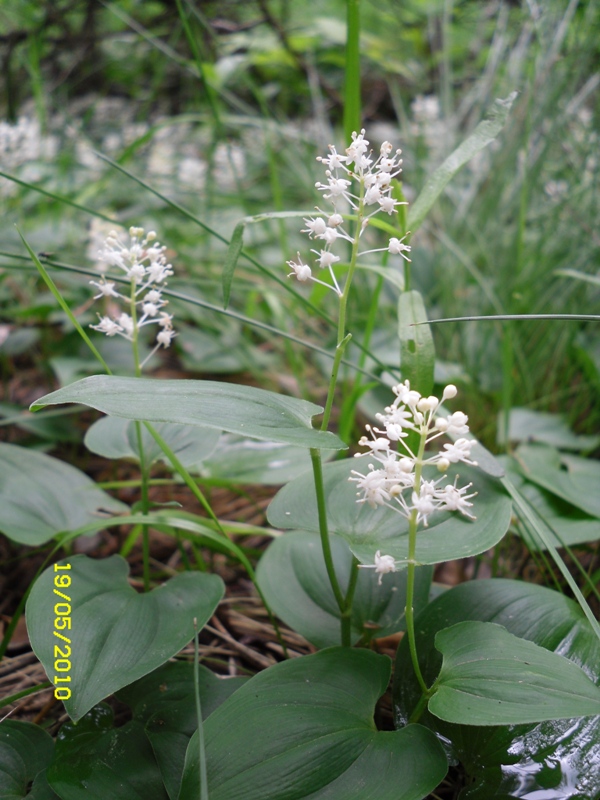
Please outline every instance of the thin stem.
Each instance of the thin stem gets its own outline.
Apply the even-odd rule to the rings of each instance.
[[[146,515],[149,510],[149,484],[150,470],[145,458],[141,423],[136,419],[135,426],[137,443],[140,462],[141,494],[142,514]],[[132,346],[136,377],[142,377],[142,367],[139,354],[139,330],[137,322],[136,295],[136,284],[132,278],[130,286],[130,313],[133,325]],[[150,588],[150,556],[149,525],[142,525],[142,550],[144,591],[148,592]]]
[[[198,743],[200,800],[209,800],[205,746],[204,737],[203,720],[201,710],[200,690],[199,679],[199,648],[197,624],[197,619],[194,617],[194,687],[196,711],[198,726]]]
[[[334,595],[339,608],[342,615],[346,610],[346,602],[343,594],[340,588],[334,566],[329,535],[324,490],[321,456],[319,449],[310,448],[310,452],[313,469],[314,480],[317,502],[320,535],[322,548],[327,572]]]
[[[150,507],[149,502],[149,470],[145,459],[141,423],[136,420],[135,425],[137,443],[140,460],[141,494],[141,506],[142,514],[147,515]],[[150,590],[150,558],[149,525],[142,525],[142,532],[143,579],[145,593]]]
[[[358,579],[358,559],[353,556],[351,567],[350,577],[348,586],[344,600],[345,608],[341,616],[341,622],[342,644],[345,646],[350,646],[352,633],[351,629],[352,615],[352,605]]]
[[[429,690],[422,675],[419,664],[415,639],[413,602],[414,602],[415,564],[417,532],[417,510],[413,508],[409,520],[409,535],[406,600],[405,614],[407,633],[412,664],[416,677],[423,692],[429,697]],[[420,487],[422,468],[422,463],[427,436],[426,432],[421,434],[417,457],[415,461],[415,475],[414,482],[415,490]]]
[[[256,579],[256,575],[250,562],[241,549],[230,540],[203,493],[190,474],[177,457],[171,448],[150,423],[144,422],[146,428],[171,463],[173,467],[181,477],[205,510],[219,532],[227,544],[228,549],[232,551],[245,568],[259,595],[267,613],[285,657],[289,657],[287,648],[276,620]]]
[[[413,710],[408,720],[409,724],[411,723],[415,723],[418,721],[426,707],[428,701],[432,693],[428,691],[423,693],[420,698],[417,704]]]
[[[310,449],[317,500],[321,544],[327,572],[335,598],[341,613],[341,640],[343,646],[351,646],[351,624],[352,602],[359,569],[354,561],[347,594],[343,595],[336,574],[330,545],[324,490],[321,457],[318,449]],[[364,213],[364,186],[361,180],[356,224],[348,273],[339,304],[337,343],[325,407],[321,427],[322,431],[327,430],[329,423],[341,361],[346,347],[352,335],[346,333],[347,302],[356,267]]]

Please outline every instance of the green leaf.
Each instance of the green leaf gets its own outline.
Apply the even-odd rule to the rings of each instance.
[[[145,734],[143,724],[134,720],[117,729],[112,728],[113,714],[109,708],[103,705],[92,709],[78,724],[68,723],[61,728],[54,761],[48,771],[48,779],[51,786],[60,796],[61,800],[108,800],[169,800],[165,789],[149,742]]]
[[[423,299],[420,293],[416,291],[410,291],[401,293],[398,303],[398,318],[402,377],[409,380],[412,388],[417,390],[424,396],[430,395],[433,389],[434,377],[435,351],[430,327],[426,324],[417,324],[427,322],[427,316]]]
[[[243,237],[246,223],[242,219],[235,227],[228,248],[224,266],[222,278],[224,309],[228,308],[233,278],[238,259],[243,247]]]
[[[448,480],[452,482],[454,475],[459,474],[461,483],[473,482],[472,491],[479,492],[473,500],[477,520],[471,521],[457,514],[442,513],[431,516],[429,527],[420,530],[417,537],[416,560],[421,564],[431,564],[484,552],[495,545],[508,530],[511,516],[511,502],[497,482],[478,470],[461,464],[458,470],[448,470]],[[381,506],[373,509],[365,503],[357,503],[356,485],[348,480],[353,470],[363,471],[368,468],[365,459],[347,459],[323,466],[325,499],[330,533],[337,533],[347,541],[351,550],[362,563],[372,564],[375,552],[380,550],[400,561],[408,558],[408,525],[407,520],[391,509]],[[319,531],[319,524],[315,490],[311,474],[303,474],[280,490],[270,505],[268,511],[268,521],[275,528]]]
[[[322,411],[321,407],[305,401],[248,386],[208,381],[176,380],[158,380],[97,375],[86,378],[43,397],[30,406],[32,411],[53,404],[75,402],[90,406],[112,416],[140,420],[202,426],[230,432],[254,438],[324,449],[342,449],[346,447],[334,434],[315,430],[311,427],[311,418]]]
[[[166,662],[189,642],[194,634],[194,617],[200,630],[213,613],[224,592],[223,582],[218,576],[191,572],[178,575],[150,593],[138,594],[128,583],[129,564],[119,556],[97,561],[80,555],[58,563],[70,565],[70,569],[48,568],[35,583],[26,606],[26,619],[32,647],[52,683],[56,673],[54,667],[56,657],[70,661],[69,670],[71,697],[63,702],[71,719],[77,721],[99,701]],[[71,577],[71,585],[58,588],[64,575]],[[59,632],[68,642],[56,635],[56,629],[65,626]],[[56,647],[61,647],[66,654],[66,655],[57,654]]]
[[[195,703],[189,701],[194,697],[194,665],[190,662],[177,662],[166,664],[118,693],[118,699],[130,706],[136,719],[145,724],[145,732],[151,744],[165,785],[171,800],[176,800],[180,787],[187,747],[192,734],[198,728]],[[199,665],[199,685],[202,719],[206,718],[237,689],[246,682],[247,678],[219,678],[204,666]]]
[[[4,719],[0,725],[0,800],[19,800],[26,797],[37,797],[41,800],[53,800],[56,796],[51,792],[42,793],[41,788],[36,788],[36,784],[43,783],[43,775],[52,758],[54,743],[49,734],[38,726],[31,723]],[[29,786],[33,780],[34,784],[30,795]]]
[[[506,467],[507,475],[516,489],[532,506],[541,517],[540,526],[544,523],[548,526],[547,537],[554,547],[570,546],[597,540],[600,536],[600,519],[589,515],[558,497],[528,481],[517,470],[518,466],[512,457],[505,456],[499,458]],[[535,530],[528,527],[526,531],[521,528],[517,529],[530,550],[546,550],[546,543],[537,535]]]
[[[418,800],[426,796],[446,774],[447,764],[442,748],[430,732],[420,726],[411,726],[401,731],[379,732],[374,728],[372,716],[375,703],[388,684],[390,664],[387,658],[365,650],[332,648],[313,655],[280,663],[258,674],[239,689],[208,718],[204,727],[210,800],[322,800],[326,798],[350,800]],[[179,800],[197,800],[199,794],[196,733],[189,744]]]
[[[91,534],[104,527],[103,513],[123,513],[128,510],[127,506],[97,488],[93,481],[77,469],[59,460],[39,452],[9,444],[0,443],[0,530],[13,541],[32,546],[41,545],[58,534],[79,529],[84,526],[91,526],[87,533]]]
[[[573,433],[562,414],[554,414],[523,408],[512,408],[510,412],[509,427],[509,442],[537,442],[561,449],[577,451],[592,450],[600,444],[600,436],[586,436]],[[498,416],[498,443],[504,443],[506,439],[504,429],[504,415],[502,411]]]
[[[340,612],[328,578],[319,535],[314,533],[298,531],[289,533],[271,543],[259,563],[257,570],[258,582],[271,609],[287,624],[319,648],[340,644]],[[360,569],[352,609],[352,630],[353,644],[362,637],[367,641],[405,630],[406,570],[384,576],[380,586],[374,570]],[[348,585],[352,563],[352,555],[345,541],[338,536],[332,535],[330,541],[335,568],[341,588]],[[416,613],[427,604],[432,575],[432,568],[422,567],[417,570],[414,605]]]
[[[283,485],[311,468],[311,461],[306,449],[278,442],[256,441],[230,434],[223,434],[214,453],[197,466],[198,474],[207,479],[247,484],[252,483],[267,485]],[[329,455],[324,453],[326,459]]]
[[[130,458],[139,461],[140,457],[135,421],[109,416],[98,420],[88,429],[83,442],[90,451],[110,459]],[[216,429],[165,423],[156,425],[157,432],[164,439],[183,465],[187,467],[202,461],[213,453],[219,440],[220,432]],[[148,431],[142,426],[141,435],[145,466],[149,467],[154,461],[161,460],[170,466],[170,462]]]
[[[533,445],[521,445],[513,455],[524,477],[589,514],[600,518],[600,494],[598,490],[600,483],[600,463],[596,460],[562,454],[553,448]]]
[[[435,693],[429,701],[429,712],[451,723],[477,725],[517,724],[600,714],[600,690],[576,664],[529,641],[515,636],[499,625],[485,622],[465,621],[438,632],[435,638],[435,646],[444,656],[441,672],[436,682]]]
[[[473,786],[462,793],[471,800],[484,800],[505,794],[522,796],[524,785],[531,794],[549,788],[542,771],[551,762],[556,769],[556,785],[568,786],[575,796],[593,797],[600,785],[600,716],[565,720],[554,720],[531,725],[485,727],[447,723],[425,711],[419,721],[450,741],[453,755],[462,761]],[[557,652],[583,666],[589,676],[597,682],[600,678],[600,644],[576,602],[554,591],[537,585],[502,579],[470,581],[448,590],[429,605],[416,621],[416,642],[420,665],[426,682],[431,685],[439,673],[442,657],[434,645],[436,632],[465,620],[476,620],[498,623],[515,635]],[[403,639],[398,650],[393,691],[394,711],[399,724],[407,719],[421,696],[421,690],[413,674],[408,642]]]
[[[409,208],[407,226],[413,234],[419,228],[432,206],[455,174],[470,160],[493,141],[498,135],[506,123],[513,103],[518,93],[514,92],[504,100],[496,99],[486,119],[479,123],[471,135],[464,141],[454,151],[428,179],[424,187],[414,203]]]

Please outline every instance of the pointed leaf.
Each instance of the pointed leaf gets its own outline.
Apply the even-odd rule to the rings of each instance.
[[[420,530],[417,539],[416,560],[422,564],[431,564],[481,553],[494,546],[508,530],[511,514],[511,503],[497,482],[478,470],[461,464],[459,470],[448,470],[449,482],[459,473],[461,483],[473,482],[472,491],[477,491],[473,509],[478,518],[473,522],[457,514],[441,513],[431,517],[429,527]],[[352,551],[362,563],[372,564],[375,551],[380,550],[399,561],[408,558],[408,522],[392,509],[384,507],[371,508],[365,503],[357,503],[356,485],[349,481],[353,470],[367,469],[364,459],[346,459],[323,467],[326,506],[330,533],[336,533],[346,539]],[[301,475],[278,492],[268,509],[268,521],[276,528],[319,531],[316,496],[311,473]]]
[[[517,724],[572,717],[600,714],[600,690],[576,664],[531,642],[513,635],[500,625],[482,622],[466,621],[440,631],[435,637],[435,645],[444,658],[435,693],[429,702],[429,711],[447,722],[476,725]]]
[[[96,487],[95,483],[82,472],[68,464],[45,454],[15,445],[0,443],[0,530],[14,541],[32,546],[40,545],[60,533],[77,530],[84,526],[89,526],[88,535],[104,527],[103,517],[107,513],[124,513],[128,511],[128,507]]]
[[[342,449],[346,447],[334,434],[312,429],[311,418],[322,411],[321,407],[305,401],[248,386],[208,381],[176,380],[159,380],[96,375],[79,381],[43,397],[31,406],[32,410],[59,403],[82,403],[112,416],[140,420],[202,426],[239,434],[247,437],[325,449]]]
[[[271,609],[290,626],[319,648],[340,644],[340,612],[328,579],[319,534],[298,531],[288,533],[270,544],[257,567],[257,579]],[[385,576],[380,585],[374,570],[362,569],[359,573],[352,609],[352,630],[353,644],[362,637],[367,641],[405,630],[406,570]],[[335,568],[342,591],[348,585],[352,563],[352,555],[345,541],[340,536],[332,535],[330,541]],[[422,567],[417,570],[414,604],[416,613],[427,604],[432,575],[432,568]]]
[[[372,721],[374,704],[386,687],[389,676],[389,660],[366,650],[331,648],[315,655],[283,662],[258,674],[237,691],[210,716],[204,727],[210,800],[309,800],[340,800],[417,800],[426,796],[445,775],[447,764],[441,747],[430,732],[418,725],[394,732],[377,732]],[[198,800],[198,749],[195,734],[188,747],[180,800]]]
[[[600,444],[600,436],[580,435],[574,433],[569,427],[563,414],[546,413],[525,408],[512,408],[510,412],[508,438],[510,442],[539,442],[560,449],[578,451],[592,450]],[[506,440],[504,428],[504,415],[501,411],[498,416],[498,442],[502,444]]]
[[[256,483],[266,485],[281,485],[291,480],[311,468],[310,456],[306,449],[278,442],[260,441],[252,440],[231,434],[223,434],[215,451],[197,467],[197,471],[203,478],[227,481],[233,483]],[[324,460],[335,453],[327,451],[323,453]]]
[[[54,743],[48,733],[38,726],[31,723],[4,719],[0,725],[0,800],[18,800],[34,796],[28,791],[32,781],[36,784],[42,777],[52,758],[54,747]],[[52,792],[41,793],[41,789],[37,788],[36,793],[40,799],[52,800],[55,796]]]
[[[506,793],[522,796],[524,785],[530,794],[548,791],[547,766],[552,764],[554,785],[566,787],[577,796],[594,797],[600,784],[600,716],[548,721],[537,724],[487,727],[447,723],[425,711],[419,721],[436,731],[452,743],[453,752],[463,763],[473,784],[465,796],[472,800],[485,800]],[[576,602],[545,587],[513,580],[487,579],[464,583],[447,591],[430,604],[416,621],[416,644],[422,671],[427,684],[431,685],[439,672],[443,658],[434,645],[436,632],[462,621],[471,619],[498,623],[514,634],[560,654],[583,666],[587,674],[598,683],[600,679],[600,643]],[[396,718],[400,724],[409,716],[422,694],[412,672],[408,643],[403,639],[398,650],[393,695]]]
[[[455,174],[470,160],[496,138],[506,123],[513,103],[518,93],[514,92],[504,100],[496,99],[486,119],[479,123],[471,135],[463,142],[457,148],[428,179],[424,187],[414,203],[409,208],[407,222],[407,226],[413,234],[420,226],[435,202]]]
[[[129,564],[119,556],[95,560],[79,555],[59,563],[64,569],[48,568],[36,582],[26,605],[26,620],[32,647],[52,683],[55,673],[55,658],[68,659],[71,697],[63,702],[69,716],[76,721],[101,700],[166,662],[189,642],[194,634],[194,617],[200,630],[212,615],[224,592],[223,582],[218,576],[201,573],[181,573],[147,595],[138,594],[128,583]],[[71,578],[70,585],[62,579],[65,575]],[[63,655],[56,652],[56,647],[63,648]]]
[[[224,309],[228,308],[233,278],[239,256],[243,247],[243,237],[246,223],[243,219],[235,227],[228,248],[224,266],[222,278]]]
[[[89,450],[106,458],[115,459],[126,458],[140,461],[140,451],[135,421],[122,418],[109,416],[97,420],[86,432],[84,443]],[[217,446],[220,436],[220,431],[210,428],[162,423],[156,423],[156,430],[173,451],[183,465],[187,467],[199,463],[212,454]],[[170,463],[150,433],[142,426],[141,432],[144,463],[148,468],[154,461],[161,460]]]
[[[423,299],[420,293],[416,291],[410,291],[401,293],[399,298],[398,315],[402,378],[409,380],[412,387],[417,390],[424,396],[428,396],[433,389],[435,357],[435,351],[431,331],[428,324],[420,324],[427,322],[427,316]]]
[[[600,464],[597,460],[587,459],[576,456],[567,456],[550,447],[530,445],[521,445],[515,453],[515,459],[519,465],[522,473],[527,480],[535,483],[592,516],[600,517],[600,494],[598,490],[600,483]]]
[[[145,732],[150,742],[161,773],[162,778],[171,800],[176,800],[181,782],[187,746],[192,735],[198,726],[195,703],[189,701],[194,697],[194,665],[190,662],[170,662],[119,692],[117,697],[132,708],[134,718],[145,724]],[[199,687],[202,718],[206,718],[237,689],[246,682],[247,678],[219,678],[204,666],[199,665]]]
[[[168,800],[152,750],[141,723],[134,720],[117,729],[112,727],[113,713],[107,706],[102,705],[93,709],[78,724],[68,723],[61,728],[54,761],[48,771],[48,779],[52,787],[60,796],[61,800],[108,800]]]

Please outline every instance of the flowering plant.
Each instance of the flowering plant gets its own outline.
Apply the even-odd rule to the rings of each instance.
[[[98,255],[100,262],[109,267],[118,267],[130,282],[130,295],[123,295],[116,290],[114,281],[106,280],[104,273],[99,281],[89,281],[99,292],[93,299],[120,300],[127,304],[129,314],[125,311],[101,316],[99,323],[90,327],[110,337],[118,335],[132,342],[140,370],[159,347],[168,348],[176,335],[172,325],[172,316],[162,310],[168,301],[163,298],[161,290],[166,284],[166,279],[173,275],[172,266],[167,261],[165,253],[166,248],[156,241],[156,232],[150,231],[146,234],[143,228],[132,226],[129,230],[129,246],[122,243],[116,231],[111,231]],[[155,323],[159,327],[155,347],[141,364],[137,356],[138,336],[141,328]]]
[[[355,133],[344,155],[331,146],[329,155],[319,159],[326,168],[326,182],[316,186],[333,208],[305,218],[305,232],[320,248],[311,250],[326,279],[315,278],[300,256],[287,264],[300,282],[315,281],[330,288],[338,300],[337,338],[325,407],[248,386],[203,381],[142,379],[138,343],[141,328],[158,325],[154,350],[169,347],[175,335],[162,290],[173,271],[155,234],[134,226],[125,245],[113,231],[100,252],[101,263],[122,271],[130,292],[119,293],[115,275],[91,281],[108,310],[93,330],[132,342],[137,378],[95,375],[40,398],[34,408],[65,402],[78,402],[109,414],[108,447],[139,460],[141,500],[133,509],[109,506],[118,515],[101,524],[133,526],[132,538],[141,531],[145,594],[139,594],[127,583],[127,566],[118,555],[99,561],[71,553],[41,574],[29,597],[27,611],[30,639],[70,717],[77,722],[113,691],[132,708],[133,721],[113,730],[102,706],[91,713],[83,727],[65,726],[48,770],[48,783],[65,800],[92,784],[88,760],[104,775],[106,760],[120,782],[125,752],[144,753],[143,778],[162,797],[209,800],[209,788],[225,800],[255,798],[380,796],[389,800],[418,800],[434,789],[448,771],[448,757],[438,738],[451,743],[454,758],[477,725],[485,730],[593,714],[600,710],[599,690],[576,664],[552,652],[541,625],[549,605],[566,621],[568,641],[575,641],[571,607],[514,582],[476,581],[465,596],[451,589],[431,602],[433,565],[487,551],[499,542],[510,525],[511,502],[493,477],[503,471],[470,437],[467,415],[443,407],[458,395],[453,383],[434,396],[432,337],[411,338],[420,360],[401,342],[415,322],[428,331],[419,292],[400,289],[401,381],[392,385],[390,401],[357,442],[366,451],[324,466],[322,452],[344,450],[346,445],[329,427],[342,357],[352,337],[347,331],[347,303],[358,259],[378,252],[401,256],[408,277],[411,247],[401,226],[400,152],[385,141],[374,159],[364,132]],[[222,579],[203,568],[178,574],[150,593],[150,526],[232,555],[244,566],[266,608],[275,632],[274,650],[282,660],[243,683],[217,689],[218,680],[197,662],[169,662],[211,618],[225,591]],[[268,510],[272,539],[255,572],[247,551],[231,537],[241,531],[218,519],[184,461],[190,439],[178,439],[184,426],[216,444],[220,431],[296,448],[309,451],[312,471],[303,469],[278,492]],[[208,517],[152,506],[149,495],[151,465],[146,432],[203,507]],[[396,730],[379,732],[373,724],[373,707],[390,682],[390,659],[379,652],[389,635],[401,633],[392,698]],[[300,658],[289,658],[290,638],[282,635],[273,612],[322,651]],[[61,545],[99,525],[88,520],[109,502],[96,493],[87,520],[58,530]],[[386,213],[386,246],[360,250],[370,222],[377,213]],[[333,251],[342,240],[351,246],[347,265]],[[69,646],[68,655],[56,656],[56,640]],[[311,419],[323,411],[319,431]],[[476,734],[469,758],[481,745]],[[62,601],[52,608],[53,592]]]

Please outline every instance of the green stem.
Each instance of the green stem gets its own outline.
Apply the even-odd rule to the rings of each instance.
[[[354,594],[356,589],[359,571],[358,568],[358,560],[353,556],[351,567],[350,577],[348,586],[344,600],[345,608],[341,615],[341,624],[342,644],[350,647],[352,635],[351,627],[352,617],[352,607]]]
[[[342,615],[346,610],[346,602],[343,594],[340,588],[334,566],[329,537],[326,506],[325,499],[321,455],[318,449],[311,448],[310,452],[313,470],[314,480],[317,502],[320,538],[327,572],[334,595],[338,606]]]
[[[145,458],[141,423],[136,419],[135,426],[137,443],[140,462],[141,494],[142,514],[148,514],[149,508],[149,484],[150,470]],[[139,330],[137,322],[136,295],[136,285],[133,279],[130,286],[130,313],[133,323],[132,346],[136,377],[142,377],[142,372],[139,354]],[[144,591],[148,592],[150,588],[150,554],[149,525],[142,525],[142,551]]]
[[[197,624],[197,619],[194,617],[194,689],[197,721],[198,725],[198,745],[199,767],[199,778],[200,800],[209,800],[206,758],[204,736],[203,720],[201,710],[201,706],[199,676],[199,648]]]
[[[426,707],[431,695],[431,692],[423,692],[417,704],[413,710],[408,720],[409,724],[411,723],[415,723],[418,721]]]
[[[166,442],[149,422],[143,422],[146,428],[163,452],[167,457],[175,470],[181,477],[205,510],[219,532],[227,543],[227,547],[233,552],[245,568],[259,595],[267,613],[285,657],[289,657],[287,648],[276,620],[256,579],[256,575],[251,564],[241,549],[230,540],[207,500],[197,484]]]
[[[334,596],[341,613],[341,640],[343,646],[351,646],[351,623],[352,603],[358,571],[354,562],[346,597],[342,593],[334,567],[329,536],[320,451],[316,449],[310,450],[318,509],[319,529],[323,554],[327,572]],[[351,337],[346,331],[347,302],[357,262],[360,236],[362,226],[364,207],[364,187],[361,181],[356,224],[348,273],[339,304],[339,313],[336,349],[321,428],[322,432],[328,429],[341,361],[346,347]]]
[[[417,534],[417,510],[413,508],[409,521],[409,532],[407,578],[406,601],[405,613],[407,633],[412,664],[416,677],[423,692],[428,695],[429,691],[421,672],[418,659],[415,637],[414,622],[414,604],[415,563]],[[421,482],[422,464],[427,436],[426,432],[421,434],[418,452],[415,465],[414,487],[420,487]]]
[[[141,506],[142,514],[147,515],[150,507],[149,500],[149,470],[145,460],[141,423],[135,420],[135,426],[137,443],[140,460],[141,494]],[[142,525],[142,532],[143,579],[145,593],[150,590],[150,556],[149,525]]]

